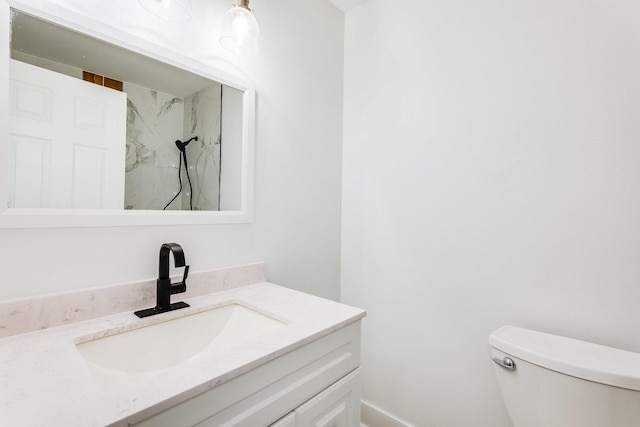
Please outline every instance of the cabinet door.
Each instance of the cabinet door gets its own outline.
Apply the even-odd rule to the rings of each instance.
[[[290,413],[269,426],[267,427],[295,427],[295,414],[294,412],[290,412]]]
[[[356,427],[360,425],[360,369],[358,368],[295,410],[296,420],[296,427]]]

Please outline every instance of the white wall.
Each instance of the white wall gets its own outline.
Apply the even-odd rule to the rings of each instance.
[[[346,14],[343,190],[342,300],[368,310],[363,337],[363,400],[417,426],[509,426],[494,380],[486,344],[489,333],[501,325],[514,324],[639,351],[640,293],[640,3],[630,0],[586,2],[576,0],[494,1],[429,0],[419,1],[369,0]]]
[[[158,252],[161,242],[174,241],[182,244],[192,271],[263,261],[268,262],[268,280],[330,298],[338,298],[339,291],[341,138],[342,134],[343,14],[327,0],[271,0],[252,3],[262,31],[261,52],[253,58],[239,58],[225,52],[217,44],[217,26],[230,1],[193,0],[193,20],[187,24],[167,23],[146,13],[135,0],[96,1],[58,0],[33,0],[32,4],[46,9],[52,4],[59,4],[201,60],[240,71],[255,82],[257,94],[255,201],[255,223],[242,225],[19,230],[0,230],[0,262],[2,281],[0,300],[156,277]],[[0,125],[6,130],[6,106],[1,104]],[[6,155],[4,144],[0,144],[0,156]],[[0,90],[6,96],[6,83],[1,83]]]

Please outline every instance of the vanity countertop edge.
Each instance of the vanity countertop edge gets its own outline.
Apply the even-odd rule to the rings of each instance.
[[[254,284],[185,299],[192,307],[140,320],[131,311],[0,339],[0,420],[12,426],[54,425],[77,426],[128,425],[128,418],[142,419],[156,414],[241,375],[276,358],[362,319],[367,313],[363,310],[266,282]],[[285,322],[286,327],[271,331],[231,348],[221,350],[208,348],[189,360],[171,368],[141,375],[131,383],[107,389],[97,382],[86,363],[76,348],[77,343],[207,310],[234,303],[243,305]]]

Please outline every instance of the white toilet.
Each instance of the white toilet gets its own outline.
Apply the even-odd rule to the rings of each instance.
[[[514,427],[640,427],[640,354],[531,330],[510,326],[506,326],[493,332],[489,337],[490,352],[501,392]]]

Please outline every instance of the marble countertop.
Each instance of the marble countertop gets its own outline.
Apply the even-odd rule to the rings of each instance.
[[[132,311],[0,339],[0,419],[3,425],[18,426],[83,426],[128,425],[142,420],[240,375],[254,368],[358,320],[366,315],[362,310],[265,282],[185,299],[191,307],[138,320]],[[225,305],[232,303],[241,304],[285,322],[286,326],[274,330],[227,349],[213,349],[208,347],[189,360],[166,370],[137,374],[135,380],[124,384],[107,386],[99,383],[76,348],[78,342],[141,327]],[[175,295],[171,301],[180,301],[180,295]]]

